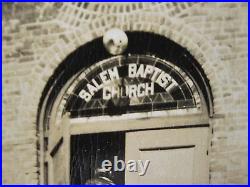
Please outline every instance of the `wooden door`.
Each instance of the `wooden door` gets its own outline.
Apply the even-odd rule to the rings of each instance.
[[[145,163],[146,159],[150,161],[146,174],[140,177],[139,172],[130,172],[126,169],[125,176],[125,180],[126,184],[198,184],[209,183],[208,159],[208,128],[185,128],[181,129],[177,129],[155,130],[130,132],[126,134],[126,151],[125,156],[126,162],[130,160],[141,160]]]
[[[62,123],[51,131],[52,134],[53,132],[53,138],[50,139],[49,148],[49,184],[69,184],[69,172],[70,172],[69,168],[70,162],[69,163],[70,151],[70,144],[69,123],[69,118],[66,114],[63,118]]]

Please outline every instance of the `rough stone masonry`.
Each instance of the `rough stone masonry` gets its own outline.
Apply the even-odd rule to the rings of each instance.
[[[248,59],[247,48],[248,34],[247,30],[248,16],[248,3],[242,3],[114,3],[71,3],[3,3],[2,34],[3,91],[2,134],[2,170],[3,175],[2,180],[4,184],[39,184],[39,133],[36,121],[39,101],[47,80],[52,76],[55,69],[63,60],[66,56],[78,47],[95,38],[101,36],[110,28],[115,27],[130,31],[141,31],[157,33],[171,39],[187,49],[197,60],[201,65],[209,79],[214,98],[214,116],[210,119],[211,135],[210,160],[209,164],[210,172],[210,183],[230,184],[235,183],[246,184],[248,180],[247,166],[248,162],[247,151],[248,143],[247,80]]]

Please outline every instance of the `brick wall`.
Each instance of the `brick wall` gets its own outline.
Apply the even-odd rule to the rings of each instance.
[[[41,95],[47,81],[57,66],[68,54],[81,45],[97,37],[102,36],[107,29],[114,27],[122,28],[124,30],[154,32],[167,37],[187,48],[202,66],[210,82],[214,98],[214,117],[210,119],[213,131],[211,142],[210,163],[210,183],[247,183],[247,92],[247,21],[247,15],[248,7],[247,3],[3,3],[2,33],[3,63],[3,94],[3,115],[2,126],[3,146],[2,150],[3,156],[3,183],[39,183],[39,169],[37,145],[38,141],[38,135],[36,122],[38,106]]]

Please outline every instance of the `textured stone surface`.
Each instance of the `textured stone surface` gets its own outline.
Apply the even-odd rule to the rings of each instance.
[[[2,37],[3,59],[3,115],[3,146],[2,150],[3,154],[3,183],[39,183],[39,168],[37,147],[38,137],[36,123],[38,104],[46,82],[60,62],[71,52],[84,43],[104,34],[107,29],[114,27],[130,30],[153,32],[163,35],[175,41],[189,50],[201,64],[209,79],[214,97],[214,103],[215,117],[210,119],[213,132],[211,139],[210,162],[210,183],[247,183],[247,133],[248,129],[247,122],[247,39],[248,35],[247,30],[247,3],[78,3],[74,3],[3,3]]]

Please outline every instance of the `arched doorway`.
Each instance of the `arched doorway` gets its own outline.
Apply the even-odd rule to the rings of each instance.
[[[39,121],[41,137],[41,170],[43,183],[69,183],[78,184],[93,183],[98,179],[117,184],[142,183],[208,183],[208,143],[209,117],[212,113],[212,96],[207,78],[199,64],[186,49],[173,42],[161,36],[149,33],[137,32],[127,32],[129,44],[124,54],[116,56],[110,55],[103,46],[101,37],[79,48],[67,57],[57,69],[46,86],[41,102]],[[143,176],[139,175],[139,167],[136,172],[121,171],[101,172],[100,168],[103,160],[110,159],[116,156],[120,160],[126,161],[131,160],[152,160],[147,172]],[[111,161],[112,166],[115,161]]]

